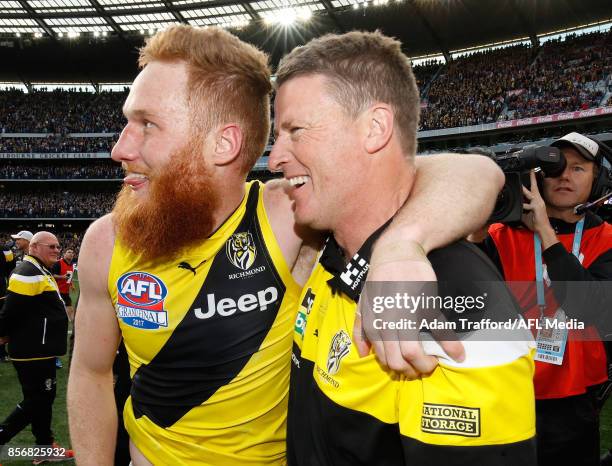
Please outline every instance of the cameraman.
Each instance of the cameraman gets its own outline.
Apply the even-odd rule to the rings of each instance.
[[[554,319],[558,322],[574,318],[585,322],[585,330],[553,331],[533,330],[538,344],[535,379],[538,461],[540,466],[564,464],[599,466],[599,415],[596,402],[597,389],[607,380],[605,349],[598,332],[607,333],[612,319],[612,303],[610,299],[612,272],[612,226],[590,212],[576,215],[574,207],[602,196],[609,187],[609,173],[603,162],[603,149],[598,142],[577,133],[571,133],[550,144],[560,149],[567,162],[565,170],[557,178],[543,178],[541,195],[534,171],[531,175],[531,189],[523,188],[526,201],[522,220],[524,227],[495,224],[490,227],[481,247],[499,267],[510,286],[527,318],[536,319],[544,325]],[[559,349],[556,353],[549,352],[550,348]],[[474,234],[472,240],[480,240]]]

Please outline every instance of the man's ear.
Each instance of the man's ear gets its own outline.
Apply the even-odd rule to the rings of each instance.
[[[365,141],[365,148],[368,154],[373,154],[381,150],[389,143],[394,131],[394,116],[392,108],[388,105],[383,103],[377,103],[371,107],[364,113],[367,135]]]
[[[215,137],[215,143],[213,157],[213,164],[221,166],[229,164],[235,160],[240,154],[243,142],[243,136],[241,128],[236,124],[227,124],[217,130]]]

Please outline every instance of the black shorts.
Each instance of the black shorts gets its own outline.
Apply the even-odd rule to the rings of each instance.
[[[64,293],[60,293],[61,296],[66,306],[72,306],[72,301],[69,293],[65,294]]]

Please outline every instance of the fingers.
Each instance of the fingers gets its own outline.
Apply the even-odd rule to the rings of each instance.
[[[536,179],[535,172],[532,168],[530,171],[529,177],[530,175],[530,187],[531,193],[536,194],[538,191]]]
[[[524,186],[522,186],[523,194],[525,197],[526,198],[530,201],[534,199],[534,196],[531,191]]]
[[[536,198],[541,198],[541,195],[539,189],[535,170],[531,170],[530,173],[531,190],[531,194]]]
[[[420,340],[414,341],[400,341],[400,346],[402,358],[415,370],[418,375],[429,374],[435,369],[438,364],[438,358],[433,356],[427,355],[424,351]]]
[[[409,380],[413,380],[425,375],[430,374],[438,364],[438,358],[426,355],[422,349],[420,341],[388,341],[374,342],[373,345],[377,359],[382,366],[388,369],[403,375]]]
[[[459,341],[447,340],[449,341],[438,341],[440,345],[447,355],[451,357],[455,361],[459,363],[463,362],[465,359],[465,350],[463,344]]]
[[[419,369],[412,365],[412,362],[406,359],[402,351],[401,344],[403,342],[396,340],[389,341],[382,341],[385,349],[385,355],[388,368],[399,373],[401,373],[410,378],[414,378],[418,377]]]

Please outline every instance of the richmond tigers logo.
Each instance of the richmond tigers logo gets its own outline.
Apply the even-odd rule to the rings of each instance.
[[[230,262],[235,266],[243,270],[248,270],[254,263],[257,253],[254,241],[250,232],[240,232],[232,235],[228,240],[226,244],[226,254]]]
[[[349,352],[349,348],[351,344],[351,339],[345,330],[341,330],[335,334],[332,340],[328,357],[327,366],[327,371],[329,375],[333,375],[338,372],[342,358],[346,356]]]

